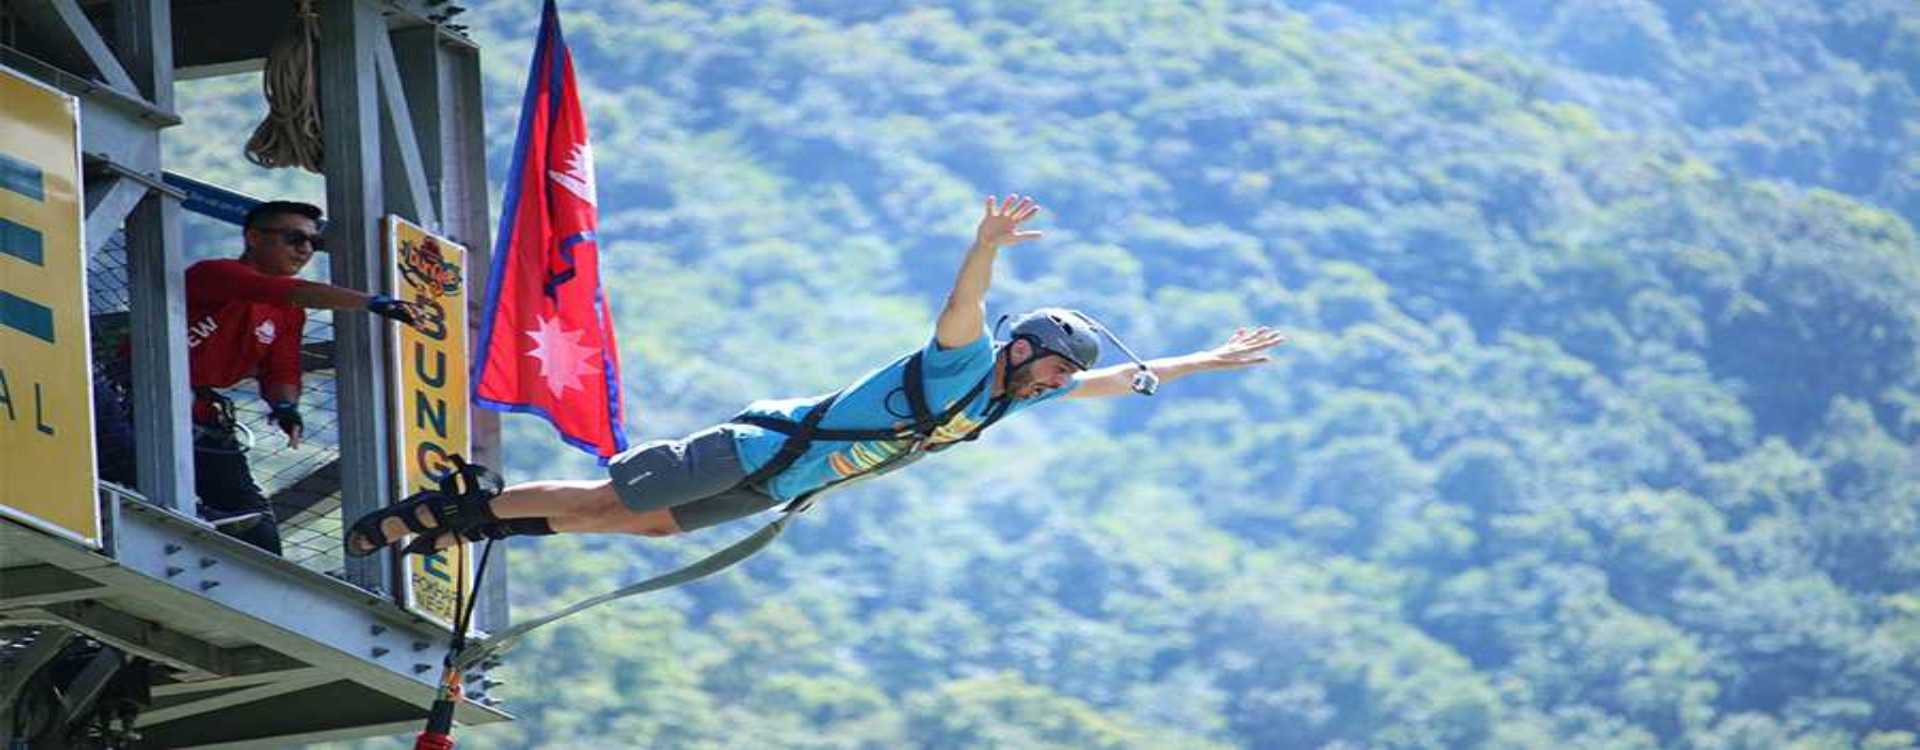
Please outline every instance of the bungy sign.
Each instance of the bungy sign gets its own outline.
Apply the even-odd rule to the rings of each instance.
[[[392,262],[390,284],[396,297],[418,304],[424,312],[419,329],[405,326],[394,327],[395,398],[393,403],[396,477],[400,497],[436,487],[453,469],[450,455],[468,456],[471,449],[469,430],[468,280],[465,248],[398,217],[390,216],[384,229]],[[473,560],[463,545],[429,555],[407,555],[403,576],[404,607],[450,629],[456,620],[456,603],[472,594]]]

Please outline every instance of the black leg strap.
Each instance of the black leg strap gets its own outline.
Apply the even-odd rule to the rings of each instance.
[[[518,536],[543,536],[555,534],[549,518],[514,518],[502,519],[477,525],[455,532],[441,530],[418,536],[403,549],[404,554],[432,554],[439,548],[438,541],[451,533],[456,533],[468,542],[503,539]]]
[[[555,534],[549,518],[515,518],[502,520],[473,527],[462,535],[470,541],[495,540],[518,536],[543,536]]]
[[[453,455],[450,459],[455,468],[439,481],[441,501],[428,501],[426,507],[435,520],[437,528],[460,532],[472,527],[498,520],[490,508],[491,500],[502,491],[502,483],[498,476],[484,467],[468,463],[461,456]],[[422,533],[427,530],[416,529],[414,533]]]
[[[491,500],[500,493],[502,484],[498,476],[484,467],[467,463],[461,456],[451,456],[453,470],[440,480],[438,489],[418,492],[399,502],[363,516],[352,523],[348,549],[349,554],[361,556],[397,541],[386,536],[380,527],[387,518],[398,518],[416,538],[407,548],[410,552],[423,546],[430,552],[435,537],[441,533],[462,533],[473,527],[498,521],[491,508]],[[429,524],[420,519],[420,509],[424,509],[433,522]],[[364,544],[352,544],[352,537],[359,537]]]

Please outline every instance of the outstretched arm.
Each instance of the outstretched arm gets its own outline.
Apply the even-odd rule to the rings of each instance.
[[[342,310],[365,310],[405,325],[416,326],[423,317],[421,308],[417,304],[324,283],[299,280],[287,294],[287,302],[300,307]]]
[[[372,295],[356,290],[320,282],[299,280],[287,294],[286,301],[291,304],[309,309],[365,310]]]
[[[1020,230],[1020,225],[1039,213],[1040,208],[1030,196],[1009,195],[1003,202],[992,196],[987,197],[985,214],[978,226],[974,242],[968,251],[936,326],[936,339],[942,349],[955,349],[972,343],[980,337],[985,326],[985,297],[991,282],[993,264],[1000,248],[1041,237],[1040,231]]]
[[[1152,359],[1146,363],[1163,384],[1198,372],[1244,368],[1271,361],[1271,356],[1265,351],[1288,341],[1283,333],[1265,326],[1238,329],[1222,346],[1186,355]],[[1132,392],[1131,381],[1138,367],[1130,363],[1089,370],[1075,375],[1077,386],[1064,398],[1083,398],[1113,396]]]

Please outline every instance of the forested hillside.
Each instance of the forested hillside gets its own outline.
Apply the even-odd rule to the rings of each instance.
[[[1297,3],[955,2],[909,10],[888,2],[699,3],[561,0],[597,152],[603,250],[636,437],[672,437],[728,417],[752,398],[822,393],[925,341],[986,193],[1038,194],[1046,237],[1003,254],[990,314],[1055,303],[1095,312],[1143,352],[1169,355],[1214,345],[1239,325],[1276,324],[1293,338],[1267,367],[1170,383],[1158,397],[1050,405],[1007,422],[984,441],[827,499],[772,550],[710,581],[576,618],[515,651],[499,691],[520,721],[461,733],[464,747],[1261,748],[1920,748],[1920,242],[1920,4],[1896,0],[1634,0]],[[513,545],[517,611],[538,613],[688,561],[751,531],[746,522],[673,540],[557,536]],[[532,1],[484,3],[462,17],[486,51],[493,168],[505,171],[538,12]],[[508,418],[509,480],[594,473],[540,421]],[[182,167],[248,185],[237,155],[201,143]],[[258,115],[242,94],[198,107],[243,129]]]

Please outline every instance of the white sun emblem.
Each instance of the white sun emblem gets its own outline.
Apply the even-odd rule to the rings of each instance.
[[[565,172],[549,170],[550,178],[559,185],[587,203],[597,206],[597,189],[594,176],[594,165],[591,146],[585,143],[574,144]]]
[[[577,330],[566,330],[557,320],[544,317],[538,318],[538,328],[524,332],[534,341],[536,348],[528,354],[541,361],[541,375],[546,381],[547,386],[556,399],[562,398],[567,390],[587,390],[581,381],[587,376],[599,373],[601,368],[594,360],[600,351],[598,347],[583,346],[580,341],[585,332]]]

